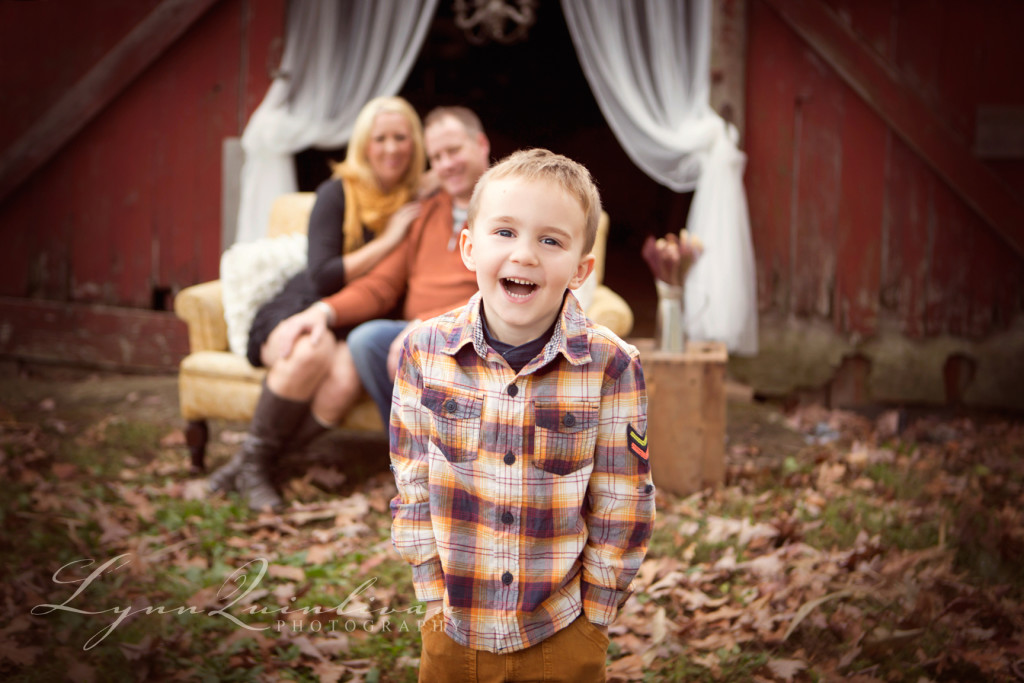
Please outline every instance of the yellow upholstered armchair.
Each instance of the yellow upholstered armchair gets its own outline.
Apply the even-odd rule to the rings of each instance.
[[[207,420],[212,419],[250,421],[266,370],[252,367],[246,358],[230,352],[220,280],[189,287],[181,291],[175,299],[175,313],[188,325],[190,354],[181,362],[179,376],[179,397],[182,416],[187,421],[186,439],[191,455],[191,469],[194,474],[205,471],[205,453],[209,432]],[[594,250],[597,261],[593,277],[597,284],[587,315],[622,336],[629,334],[633,324],[633,314],[627,303],[618,295],[602,284],[605,260],[606,240],[609,222],[607,214],[602,214]],[[271,211],[268,238],[305,231],[316,194],[308,192],[287,194],[276,199]],[[379,431],[383,429],[377,409],[369,397],[364,397],[348,415],[342,427],[348,429]]]

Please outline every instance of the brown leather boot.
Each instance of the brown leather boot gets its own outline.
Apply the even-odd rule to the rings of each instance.
[[[286,450],[290,452],[297,452],[305,450],[308,445],[318,437],[331,429],[325,426],[313,415],[312,411],[308,411],[297,427],[286,445]]]
[[[273,448],[268,450],[263,460],[259,460],[253,449],[241,451],[243,458],[239,473],[236,479],[239,491],[246,495],[250,509],[259,510],[269,507],[276,510],[283,506],[283,502],[271,482],[268,471],[273,459],[286,452],[301,451],[318,436],[330,430],[315,419],[309,407],[309,403],[298,403],[279,397],[275,397],[277,401],[286,401],[292,405],[287,406],[288,415],[283,414],[283,409],[278,409],[277,416],[280,424],[293,418],[292,410],[301,414],[286,438],[275,440]]]
[[[207,482],[208,488],[211,493],[228,493],[237,491],[236,479],[241,469],[242,461],[242,451],[238,450],[229,462],[219,468],[210,475]]]
[[[208,487],[211,493],[228,493],[238,491],[237,478],[242,468],[244,450],[239,450],[230,461],[211,474],[208,480]],[[294,451],[302,451],[316,438],[331,429],[322,425],[313,415],[311,411],[307,411],[297,427],[285,443],[281,450]]]
[[[250,427],[241,448],[231,461],[212,475],[209,482],[211,490],[225,491],[236,490],[244,495],[251,509],[258,510],[268,507],[277,509],[283,506],[283,502],[271,482],[269,473],[274,460],[284,447],[290,446],[289,439],[309,410],[309,401],[296,401],[279,396],[269,389],[264,382],[254,413]]]

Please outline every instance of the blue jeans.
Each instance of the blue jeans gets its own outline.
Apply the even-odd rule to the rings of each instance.
[[[408,321],[379,319],[361,324],[351,331],[346,339],[362,384],[376,404],[387,430],[390,418],[393,382],[388,373],[387,364],[388,353],[392,342],[407,327]]]

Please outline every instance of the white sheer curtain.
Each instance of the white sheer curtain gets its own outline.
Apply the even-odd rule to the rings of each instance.
[[[705,251],[689,274],[685,287],[686,327],[689,338],[724,341],[731,352],[742,355],[757,354],[757,321],[756,276],[745,192],[742,179],[746,156],[736,148],[737,132],[711,109],[709,102],[711,19],[711,0],[562,0],[562,6],[581,66],[608,123],[630,158],[654,180],[677,192],[696,189],[686,228],[704,242]]]
[[[333,148],[346,144],[359,109],[372,97],[397,94],[411,69],[431,22],[438,0],[293,0],[289,3],[285,47],[280,76],[276,78],[245,128],[241,142],[244,152],[236,242],[247,242],[265,235],[271,203],[278,195],[297,190],[293,153],[310,147]]]

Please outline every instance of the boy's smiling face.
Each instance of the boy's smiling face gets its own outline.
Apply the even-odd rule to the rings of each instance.
[[[582,255],[586,217],[580,202],[551,181],[507,177],[489,181],[480,198],[480,205],[472,226],[463,230],[460,244],[463,260],[469,270],[475,272],[490,331],[498,340],[511,345],[519,345],[540,337],[552,324],[560,312],[564,290],[578,288],[594,268],[595,257],[591,254]]]

